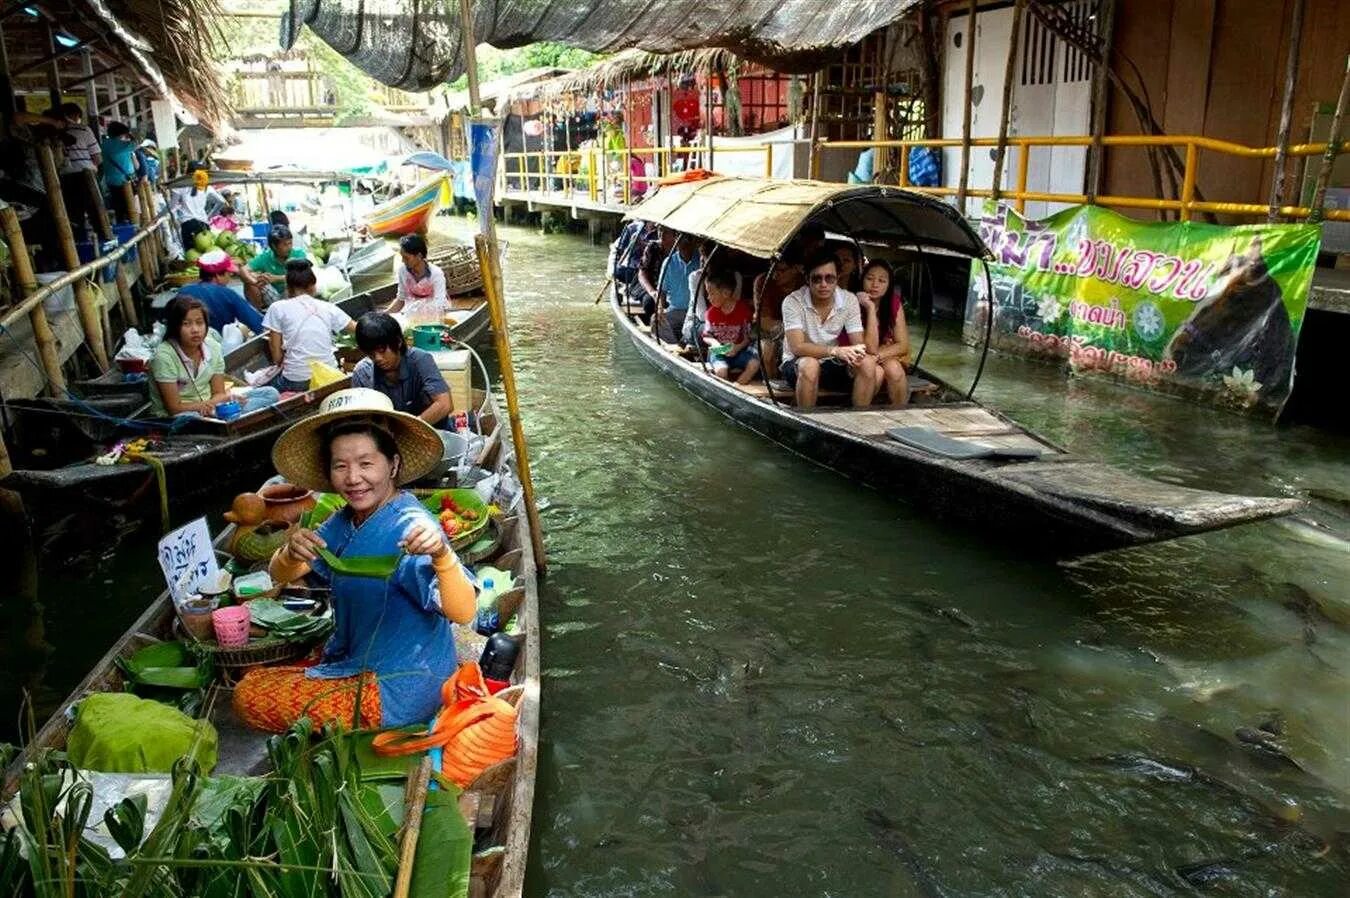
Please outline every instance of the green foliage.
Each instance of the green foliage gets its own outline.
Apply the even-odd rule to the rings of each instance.
[[[601,60],[605,56],[555,42],[539,42],[515,49],[502,51],[486,46],[479,47],[478,58],[480,80],[484,82],[530,69],[542,67],[584,68]],[[450,85],[457,90],[467,89],[467,75],[462,75]]]

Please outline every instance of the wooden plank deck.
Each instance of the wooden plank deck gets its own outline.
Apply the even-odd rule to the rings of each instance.
[[[896,427],[926,427],[959,441],[999,447],[1036,448],[1046,452],[1054,450],[1019,427],[1001,419],[986,409],[972,403],[962,403],[953,405],[898,409],[837,410],[819,409],[800,412],[804,416],[823,425],[865,437],[878,442],[890,442],[885,432]]]

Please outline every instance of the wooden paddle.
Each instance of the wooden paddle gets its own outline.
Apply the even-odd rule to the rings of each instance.
[[[604,283],[597,294],[593,304],[599,304],[603,298],[613,281],[613,277],[607,277]]]

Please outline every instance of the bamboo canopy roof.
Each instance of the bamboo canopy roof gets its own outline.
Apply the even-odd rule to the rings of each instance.
[[[556,41],[596,52],[613,53],[633,47],[659,55],[694,50],[727,50],[752,61],[770,63],[780,71],[808,71],[817,67],[821,58],[903,17],[919,0],[739,0],[721,5],[701,0],[569,0],[474,0],[474,35],[477,40],[504,49],[541,41]],[[436,0],[389,0],[371,5],[358,0],[290,0],[290,11],[283,23],[283,44],[292,45],[302,24],[377,81],[413,91],[455,79],[465,70],[457,4]]]
[[[504,92],[503,97],[508,100],[551,99],[568,93],[585,94],[653,77],[659,77],[674,73],[696,73],[703,74],[731,69],[738,64],[739,58],[732,51],[721,48],[709,48],[664,54],[633,48],[621,52],[594,65],[550,79],[517,86]]]
[[[648,221],[716,242],[766,260],[779,254],[808,221],[862,241],[945,250],[974,258],[989,259],[989,250],[955,208],[937,198],[895,187],[716,176],[704,180],[665,186],[631,211],[627,218]]]

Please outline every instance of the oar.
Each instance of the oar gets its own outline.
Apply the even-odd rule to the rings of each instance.
[[[604,283],[597,294],[593,304],[599,304],[603,298],[613,281],[613,277],[607,277]]]

